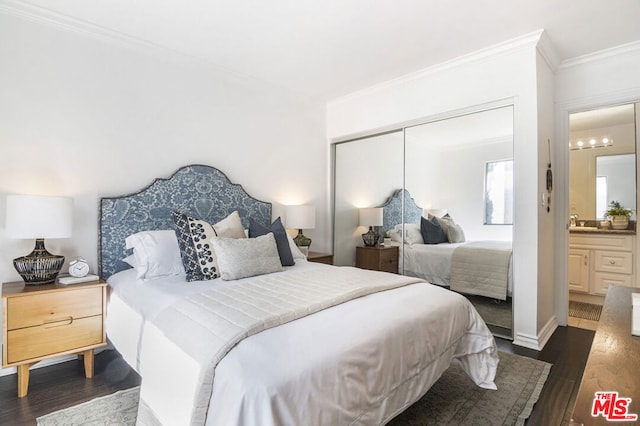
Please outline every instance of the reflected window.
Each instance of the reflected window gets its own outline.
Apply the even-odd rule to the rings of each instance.
[[[485,206],[484,225],[509,225],[513,224],[513,159],[508,160],[486,162],[485,175]]]

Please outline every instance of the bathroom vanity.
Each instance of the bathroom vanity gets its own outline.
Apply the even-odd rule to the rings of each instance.
[[[592,303],[603,304],[609,285],[617,285],[631,287],[636,287],[634,270],[636,237],[634,230],[619,230],[583,229],[571,227],[569,245],[569,278],[570,300],[582,301]]]

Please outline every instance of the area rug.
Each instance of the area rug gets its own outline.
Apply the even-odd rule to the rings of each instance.
[[[571,301],[569,303],[569,316],[588,320],[599,321],[602,310],[602,306],[583,302]]]
[[[551,365],[544,362],[507,353],[500,351],[500,361],[495,382],[498,387],[497,391],[482,389],[476,386],[457,363],[453,364],[433,386],[426,395],[389,423],[394,426],[450,425],[523,425],[537,399],[548,376]],[[139,391],[137,387],[86,402],[82,404],[39,417],[37,421],[37,426],[108,425],[135,425]]]

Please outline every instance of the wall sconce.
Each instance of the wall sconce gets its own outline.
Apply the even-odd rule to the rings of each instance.
[[[51,254],[45,249],[44,238],[70,238],[72,233],[72,218],[73,202],[72,198],[23,195],[8,195],[6,206],[6,229],[8,237],[20,239],[36,239],[34,251],[27,255],[14,259],[13,263],[15,268],[27,285],[39,285],[53,283],[64,263],[64,256]]]
[[[308,251],[308,249],[312,241],[311,239],[303,235],[302,230],[305,229],[313,229],[315,226],[315,207],[307,205],[297,205],[295,206],[286,206],[285,211],[286,220],[285,221],[287,228],[291,228],[298,229],[298,233],[294,240],[297,246],[303,248]]]
[[[383,226],[383,208],[361,208],[359,211],[359,222],[360,226],[368,226],[369,228],[368,232],[362,235],[365,246],[371,247],[376,246],[379,240],[379,233],[372,227]]]

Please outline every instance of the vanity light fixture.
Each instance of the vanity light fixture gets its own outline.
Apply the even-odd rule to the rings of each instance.
[[[578,140],[574,142],[570,142],[569,145],[570,150],[577,150],[595,148],[601,148],[613,146],[613,141],[606,137],[599,140],[595,138],[589,138],[588,144],[583,141],[585,140]]]

